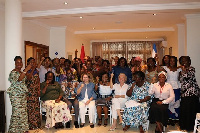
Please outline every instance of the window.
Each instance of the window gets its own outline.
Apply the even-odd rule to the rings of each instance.
[[[136,57],[138,56],[142,58],[142,59],[146,61],[147,58],[151,57],[152,47],[153,44],[157,44],[157,46],[161,43],[161,41],[122,41],[118,42],[93,42],[92,45],[92,57],[96,56],[100,56],[104,59],[110,60],[112,56],[113,57],[117,56],[120,57],[124,57],[128,60],[126,61],[130,61],[132,57]],[[157,47],[157,49],[159,48]]]

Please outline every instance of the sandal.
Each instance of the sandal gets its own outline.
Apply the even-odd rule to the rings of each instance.
[[[104,126],[105,128],[108,124],[107,125],[108,121],[108,117],[107,119],[104,119]]]
[[[102,124],[102,119],[99,119],[98,124],[98,126],[101,126]]]
[[[124,126],[123,131],[127,131],[130,127],[130,125],[125,125],[125,128]]]

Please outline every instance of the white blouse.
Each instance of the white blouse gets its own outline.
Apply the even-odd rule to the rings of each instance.
[[[111,90],[115,90],[115,95],[125,95],[125,98],[127,98],[127,97],[126,93],[129,88],[129,85],[128,84],[124,84],[121,88],[120,84],[115,83],[113,86],[113,89]]]
[[[99,85],[99,91],[100,95],[111,95],[112,94],[112,90],[111,90],[110,86]]]
[[[159,98],[159,100],[163,100],[162,103],[165,104],[169,104],[173,99],[174,101],[175,95],[172,87],[169,83],[165,83],[165,84],[162,88],[159,83],[159,82],[152,84],[150,88],[149,89],[149,93],[150,95],[154,95],[155,98]]]

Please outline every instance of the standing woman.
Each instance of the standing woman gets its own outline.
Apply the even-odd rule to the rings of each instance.
[[[180,74],[181,90],[181,94],[180,113],[180,117],[179,124],[180,122],[180,127],[182,130],[186,130],[188,131],[193,130],[195,122],[196,114],[198,110],[199,106],[199,98],[200,90],[195,77],[195,68],[191,66],[191,60],[189,56],[183,56],[185,57],[180,57],[180,59],[179,60],[182,67],[182,71]]]
[[[149,90],[149,94],[154,96],[154,97],[151,104],[149,111],[149,119],[151,123],[157,122],[156,123],[156,127],[155,132],[158,133],[162,133],[163,131],[163,126],[167,126],[168,116],[168,104],[173,100],[175,96],[174,97],[174,92],[172,87],[169,83],[165,82],[167,77],[167,74],[163,71],[162,71],[158,74],[159,78],[159,82],[155,83]]]
[[[159,69],[157,65],[156,67],[156,60],[153,58],[151,57],[147,59],[147,68],[142,71],[145,73],[145,78],[147,82],[152,83],[156,83],[158,80],[158,73]]]
[[[162,66],[164,66],[168,67],[170,64],[170,55],[165,55],[162,59]]]
[[[119,83],[118,76],[121,74],[119,73],[124,73],[125,74],[127,78],[126,83],[128,84],[132,82],[132,74],[131,70],[128,66],[127,61],[124,57],[121,57],[118,61],[118,63],[116,67],[115,65],[112,69],[112,71],[114,75],[114,79],[115,83]]]
[[[40,128],[41,124],[40,113],[40,105],[39,101],[40,93],[40,84],[39,73],[37,69],[36,68],[35,58],[31,57],[27,60],[27,65],[31,65],[31,69],[26,73],[27,79],[27,86],[28,90],[27,103],[28,117],[29,129],[31,130],[35,129]]]
[[[180,103],[180,89],[179,74],[181,70],[181,68],[178,68],[177,65],[177,57],[173,56],[170,57],[170,62],[169,66],[164,66],[162,67],[166,70],[167,74],[167,83],[171,84],[174,91],[175,97],[175,98],[169,105],[169,121],[172,126],[176,125],[175,124],[179,119],[179,115],[180,109],[179,111]]]
[[[80,127],[84,127],[85,121],[85,119],[86,109],[89,108],[89,115],[90,127],[93,128],[94,128],[94,122],[96,110],[95,102],[96,96],[94,89],[95,85],[90,81],[91,79],[89,73],[84,73],[82,76],[82,81],[75,90],[76,90],[77,95],[79,102],[79,114],[81,121]]]
[[[31,65],[28,65],[22,73],[21,69],[23,66],[22,59],[20,56],[16,56],[14,59],[15,63],[15,69],[14,69],[10,72],[9,79],[8,79],[11,83],[10,87],[7,90],[8,95],[9,93],[10,102],[11,100],[12,109],[12,113],[8,132],[10,133],[15,132],[21,133],[28,132],[29,126],[28,128],[28,123],[27,104],[27,94],[28,90],[26,84],[25,85],[26,75],[27,71],[31,69]]]
[[[114,75],[112,72],[111,76],[110,81],[110,88],[113,90],[115,90],[114,94],[114,98],[112,100],[112,111],[113,123],[109,130],[110,131],[114,131],[117,125],[117,116],[119,116],[119,124],[122,124],[122,117],[120,113],[120,108],[121,110],[124,106],[125,108],[125,103],[127,100],[127,98],[126,93],[129,87],[129,86],[127,83],[126,85],[127,77],[124,73],[120,73],[118,77],[119,83],[116,83],[113,85],[112,79]]]

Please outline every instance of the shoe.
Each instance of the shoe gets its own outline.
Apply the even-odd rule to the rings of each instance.
[[[124,126],[123,131],[127,131],[130,127],[130,125],[125,125],[125,128]]]
[[[107,131],[113,131],[117,128],[111,128]]]
[[[70,128],[70,122],[69,120],[66,124],[66,128]]]
[[[81,123],[80,128],[84,127],[84,124],[82,124]]]
[[[98,126],[101,126],[102,124],[102,119],[99,119],[98,124]]]
[[[79,128],[79,125],[77,121],[74,121],[75,128]]]
[[[108,122],[108,118],[106,119],[104,119],[104,127],[106,127]]]
[[[94,124],[93,124],[89,126],[92,128],[94,128]]]
[[[54,128],[57,129],[59,128],[59,124],[57,123],[56,122]]]
[[[61,121],[59,124],[59,128],[64,128],[63,123]]]

